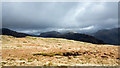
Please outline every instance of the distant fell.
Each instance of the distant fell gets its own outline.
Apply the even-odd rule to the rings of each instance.
[[[40,34],[40,37],[45,37],[58,38],[62,38],[72,40],[80,41],[92,43],[97,44],[106,44],[101,40],[97,39],[94,37],[89,35],[77,33],[72,32],[64,33],[61,34],[61,33],[54,31],[56,32],[51,31],[53,32],[45,32]]]
[[[0,34],[3,35],[7,35],[15,37],[22,37],[31,36],[31,35],[24,33],[17,32],[9,29],[7,28],[3,28],[1,29],[0,30],[1,31],[2,31]]]
[[[98,39],[102,40],[108,44],[116,45],[120,45],[120,28],[114,28],[112,29],[106,29],[100,30],[95,33],[94,32],[94,37],[98,38]]]
[[[42,37],[55,37],[59,34],[62,34],[56,31],[50,31],[48,32],[44,32],[39,35]]]

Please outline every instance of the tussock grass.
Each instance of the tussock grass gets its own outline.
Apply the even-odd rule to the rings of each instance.
[[[32,55],[34,56],[38,56],[39,55],[46,56],[50,56],[50,57],[58,55],[62,55],[62,53],[36,53]]]

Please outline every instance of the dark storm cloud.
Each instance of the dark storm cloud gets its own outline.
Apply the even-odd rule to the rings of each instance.
[[[3,23],[3,27],[11,28],[12,29],[22,31],[28,33],[33,32],[37,32],[37,31],[41,32],[53,30],[60,31],[68,30],[80,32],[87,31],[89,32],[98,30],[100,29],[113,28],[118,26],[117,18],[118,16],[118,6],[117,2],[88,2],[90,3],[84,2],[57,2],[59,3],[53,2],[18,2],[20,3],[16,2],[10,3],[11,2],[7,3],[3,3],[2,8],[3,16],[2,14]]]

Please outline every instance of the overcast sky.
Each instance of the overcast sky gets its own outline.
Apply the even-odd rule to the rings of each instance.
[[[116,2],[7,2],[2,4],[2,19],[3,25],[2,27],[8,28],[22,32],[29,33],[35,33],[39,31],[39,32],[54,31],[52,30],[59,31],[67,31],[84,32],[92,32],[96,31],[100,29],[105,29],[114,28],[118,26],[118,3]]]

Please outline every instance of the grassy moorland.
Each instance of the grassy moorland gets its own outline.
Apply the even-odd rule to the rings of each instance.
[[[109,45],[100,45],[83,42],[70,40],[57,38],[50,38],[32,37],[28,36],[23,38],[14,38],[16,37],[2,35],[0,39],[2,40],[2,65],[5,66],[9,66],[7,65],[14,66],[49,66],[99,66],[103,65],[108,66],[114,66],[118,65],[120,59],[118,55],[118,50],[119,46]]]

